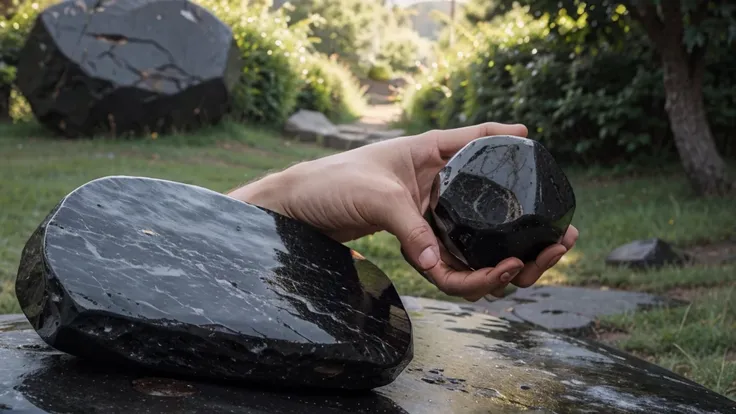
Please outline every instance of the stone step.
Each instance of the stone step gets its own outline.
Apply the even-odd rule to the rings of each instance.
[[[287,120],[284,130],[285,134],[290,138],[305,142],[317,143],[327,148],[344,151],[350,150],[373,143],[403,136],[406,132],[401,129],[385,129],[380,125],[361,123],[335,125],[322,113],[314,111],[300,110],[294,114]]]

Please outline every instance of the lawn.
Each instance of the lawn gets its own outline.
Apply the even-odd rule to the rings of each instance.
[[[610,171],[569,170],[579,201],[574,223],[582,231],[578,246],[539,283],[607,286],[613,288],[642,290],[688,298],[692,305],[669,310],[655,310],[616,317],[601,322],[601,339],[689,377],[720,393],[736,397],[736,264],[710,264],[681,269],[671,268],[643,273],[604,267],[604,257],[613,248],[634,239],[660,237],[683,247],[702,246],[727,242],[736,229],[735,198],[707,200],[692,198],[687,182],[676,166],[669,166],[659,173],[615,174]],[[327,150],[282,140],[272,132],[227,124],[194,134],[154,137],[113,142],[105,140],[72,141],[51,139],[37,125],[0,126],[0,313],[19,312],[12,286],[21,251],[28,236],[55,204],[72,189],[96,177],[120,174],[165,178],[225,191],[274,169],[327,154]],[[445,298],[403,262],[395,240],[384,233],[349,243],[379,265],[392,279],[402,294]]]

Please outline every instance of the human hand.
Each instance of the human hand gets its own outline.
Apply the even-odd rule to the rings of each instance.
[[[548,247],[533,262],[524,263],[517,258],[507,258],[493,268],[470,270],[446,251],[423,216],[429,206],[430,193],[436,176],[454,154],[475,139],[493,135],[512,135],[526,137],[527,129],[522,125],[509,125],[494,123],[487,123],[474,126],[449,130],[434,130],[419,135],[396,138],[295,165],[229,192],[230,196],[312,225],[339,242],[345,242],[381,231],[387,231],[397,237],[401,245],[402,254],[409,263],[446,294],[476,301],[488,294],[501,297],[506,286],[511,283],[519,287],[531,286],[568,251],[572,249],[578,237],[578,230],[571,225],[560,243]]]

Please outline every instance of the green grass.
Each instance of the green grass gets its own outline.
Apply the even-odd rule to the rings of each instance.
[[[246,128],[233,124],[227,124],[192,134],[120,141],[100,140],[73,141],[48,138],[43,130],[32,124],[20,126],[0,126],[0,313],[19,312],[12,286],[23,246],[31,233],[58,201],[73,189],[92,179],[109,175],[138,175],[173,180],[202,186],[223,192],[263,175],[271,170],[280,169],[299,161],[329,154],[324,149],[276,139],[273,132]]]
[[[607,268],[603,259],[614,247],[632,240],[657,236],[683,247],[721,241],[733,236],[736,226],[735,197],[723,199],[697,199],[692,196],[687,182],[676,166],[666,166],[663,172],[635,170],[569,170],[579,200],[574,222],[581,232],[578,246],[538,283],[545,284],[597,285],[662,293],[692,289],[692,306],[623,315],[602,321],[604,328],[625,333],[607,339],[623,349],[636,353],[731,397],[736,397],[736,287],[736,265],[700,266],[681,269],[673,268],[644,272]],[[12,287],[21,251],[29,235],[54,205],[72,189],[96,177],[117,174],[145,175],[200,185],[218,191],[225,191],[273,170],[285,167],[298,161],[328,154],[327,150],[277,139],[273,132],[227,123],[198,133],[120,141],[98,140],[62,140],[48,138],[45,132],[32,124],[21,126],[0,126],[0,313],[19,311]],[[379,266],[391,277],[400,293],[447,299],[403,261],[395,239],[384,232],[349,243]]]
[[[732,398],[736,397],[736,293],[732,282],[729,287],[703,290],[689,306],[619,315],[605,319],[604,324],[609,328],[629,333],[611,341],[612,345],[633,353],[686,376]]]

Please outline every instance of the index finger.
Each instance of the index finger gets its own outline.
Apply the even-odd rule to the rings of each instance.
[[[527,129],[524,125],[518,124],[504,124],[491,122],[465,127],[453,129],[434,131],[430,132],[435,140],[437,147],[442,158],[450,158],[461,149],[472,141],[476,139],[494,135],[511,135],[515,136],[526,137],[528,133]]]

